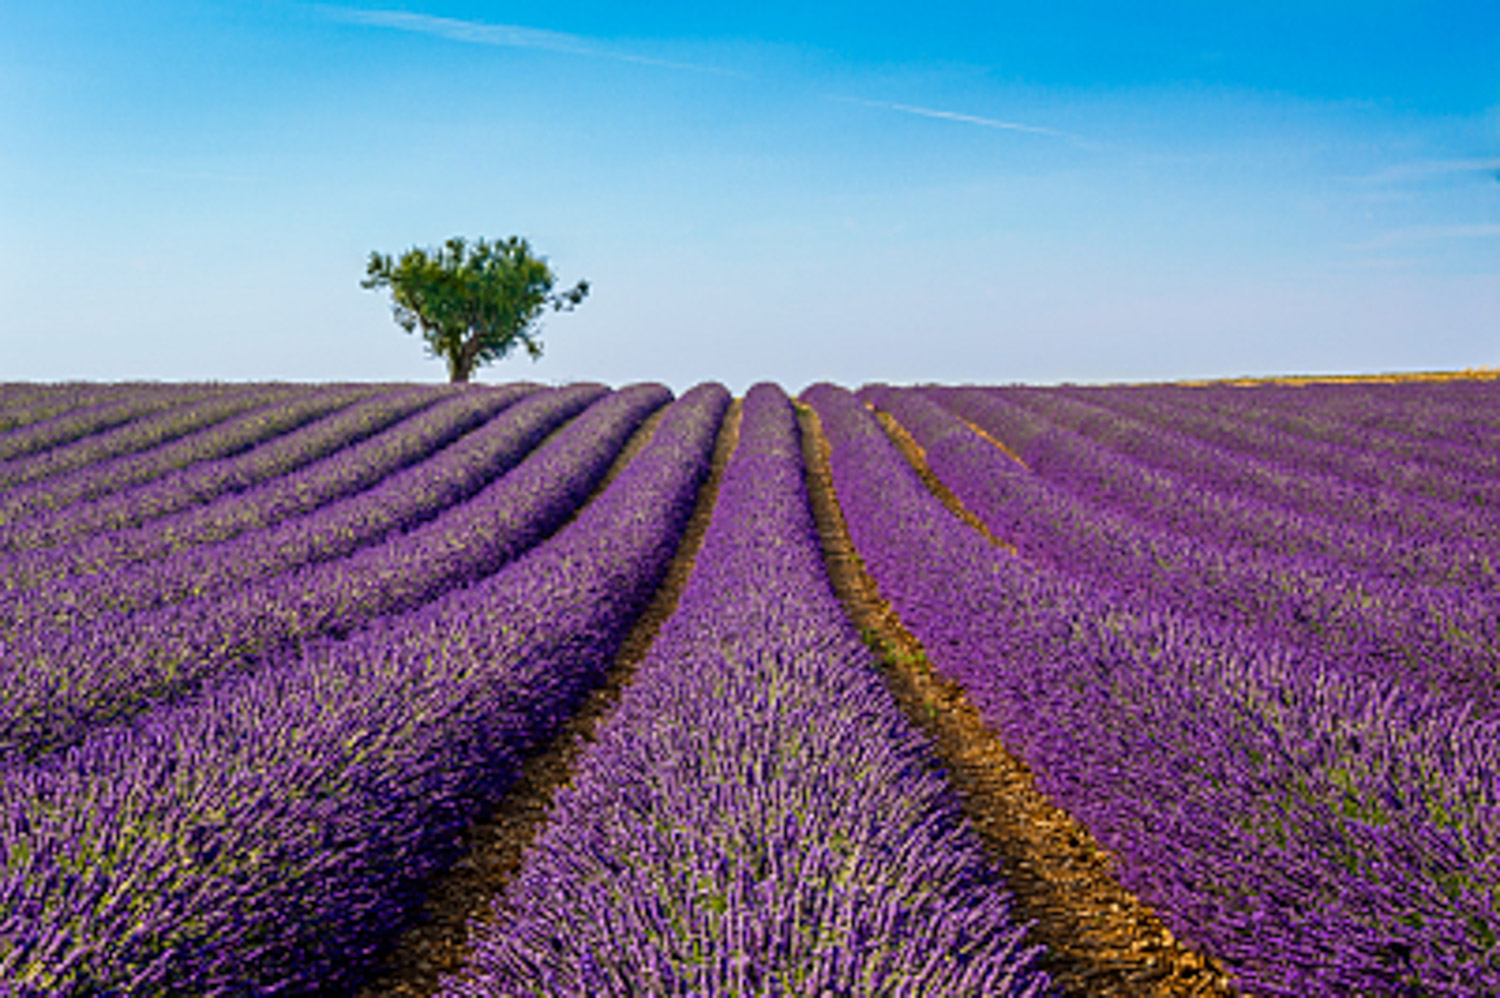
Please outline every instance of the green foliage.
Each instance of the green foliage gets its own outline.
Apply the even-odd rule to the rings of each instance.
[[[391,288],[394,318],[407,332],[420,332],[431,355],[445,358],[453,383],[468,382],[476,366],[503,358],[520,345],[535,360],[542,352],[536,323],[544,310],[571,310],[585,299],[589,289],[586,280],[563,292],[553,293],[555,276],[543,258],[534,256],[526,239],[513,236],[501,241],[468,243],[462,238],[449,239],[440,249],[410,248],[397,259],[372,251],[361,286],[368,289]]]

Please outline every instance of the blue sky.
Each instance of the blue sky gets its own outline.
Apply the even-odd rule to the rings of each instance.
[[[839,5],[521,4],[436,2],[395,6],[291,3],[21,2],[0,5],[0,379],[442,379],[444,369],[393,323],[383,297],[358,288],[366,255],[462,236],[527,235],[567,284],[587,277],[595,291],[578,311],[546,320],[542,362],[513,359],[485,370],[482,379],[723,381],[738,389],[756,381],[1103,381],[1287,372],[1382,371],[1500,365],[1500,8],[1493,3],[1339,2]]]

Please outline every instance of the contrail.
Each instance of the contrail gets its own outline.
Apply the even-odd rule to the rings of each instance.
[[[315,5],[328,18],[346,23],[393,29],[463,42],[503,47],[532,49],[702,73],[737,76],[744,74],[718,67],[653,58],[615,49],[598,40],[578,35],[506,24],[486,23],[393,10],[376,10],[330,5]]]
[[[943,120],[947,120],[991,128],[1051,136],[1077,142],[1083,141],[1079,136],[1051,128],[937,109],[897,103],[829,95],[831,100]]]
[[[580,35],[506,24],[487,23],[401,11],[319,4],[314,7],[331,19],[345,23],[398,30],[467,43],[539,50],[701,73],[750,78],[749,74],[713,66],[660,59],[622,51],[600,40]],[[1091,144],[1079,136],[1051,128],[927,107],[825,94],[828,100],[988,128],[1048,136],[1087,147]]]

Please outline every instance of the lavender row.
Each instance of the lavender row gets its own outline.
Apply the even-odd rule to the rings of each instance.
[[[1414,496],[1430,507],[1436,501],[1470,514],[1500,505],[1500,486],[1496,480],[1500,457],[1493,453],[1500,431],[1476,446],[1399,438],[1344,419],[1331,419],[1321,406],[1328,393],[1309,394],[1302,409],[1292,413],[1267,412],[1256,406],[1224,404],[1216,398],[1206,407],[1182,391],[1113,388],[1060,390],[1060,394],[1205,441],[1233,453],[1314,476],[1352,482],[1369,488],[1394,490]],[[1296,480],[1306,489],[1306,477]]]
[[[58,411],[9,429],[0,436],[0,484],[7,484],[22,464],[19,460],[35,453],[58,447],[173,406],[178,406],[226,392],[227,388],[201,385],[171,386],[130,386],[132,390],[111,393],[94,386],[77,386]]]
[[[207,391],[200,395],[189,394],[182,404],[153,405],[140,417],[82,437],[65,444],[0,464],[0,484],[10,489],[23,488],[45,495],[49,477],[57,484],[88,476],[89,471],[117,463],[124,467],[130,459],[251,409],[308,392],[282,385],[238,386],[232,390]]]
[[[24,518],[145,482],[198,462],[231,455],[373,393],[370,387],[361,386],[342,389],[329,388],[292,392],[282,388],[247,393],[163,413],[160,419],[143,420],[121,429],[136,435],[137,452],[8,489],[0,502],[0,549],[8,549],[15,524]]]
[[[1223,408],[1313,436],[1340,439],[1351,430],[1373,432],[1393,442],[1404,440],[1430,445],[1475,445],[1500,431],[1500,383],[1492,380],[1437,383],[1356,383],[1297,386],[1257,386],[1252,392],[1213,386],[1200,392],[1155,385],[1146,391],[1184,401]]]
[[[86,408],[123,400],[128,395],[143,395],[144,386],[127,384],[46,384],[10,383],[0,387],[0,454],[10,455],[5,441],[11,439],[11,432]]]
[[[0,527],[0,546],[12,552],[52,546],[75,536],[93,534],[135,526],[287,474],[301,466],[357,442],[418,409],[433,404],[449,392],[445,389],[418,388],[364,397],[344,396],[342,401],[354,403],[325,415],[317,410],[340,399],[336,392],[333,399],[315,402],[315,419],[231,456],[200,461],[147,482],[76,503]],[[288,418],[301,418],[302,404],[288,403],[280,407]],[[275,424],[266,421],[268,431]]]
[[[663,386],[641,385],[604,397],[514,468],[465,501],[443,510],[427,523],[350,556],[260,580],[250,585],[134,616],[109,615],[80,627],[28,635],[14,642],[12,667],[0,694],[0,754],[34,754],[72,743],[92,726],[134,714],[220,673],[294,653],[302,643],[320,636],[343,637],[374,618],[408,610],[491,573],[553,532],[588,498],[635,427],[671,396]]]
[[[1455,703],[1487,714],[1500,707],[1496,652],[1500,647],[1500,602],[1493,595],[1388,583],[1314,559],[1215,545],[1210,538],[1156,529],[1107,508],[1092,506],[1019,465],[921,393],[874,387],[861,391],[861,397],[890,412],[924,449],[932,470],[993,533],[1015,546],[1022,557],[1087,583],[1123,603],[1168,605],[1198,620],[1226,625],[1253,636],[1256,642],[1287,647],[1312,658],[1308,668],[1337,668],[1346,675],[1371,677],[1441,693]]]
[[[478,925],[472,964],[442,992],[445,996],[703,994],[976,995],[1039,994],[1047,985],[1009,912],[1004,892],[934,765],[924,739],[911,728],[879,678],[874,661],[848,623],[826,577],[809,509],[793,409],[780,389],[762,385],[746,395],[740,437],[710,526],[679,604],[614,712],[602,725],[490,923]]]
[[[356,494],[265,529],[245,532],[225,541],[180,549],[160,560],[131,563],[109,572],[68,577],[44,588],[19,589],[0,594],[0,626],[15,639],[29,633],[73,627],[103,615],[95,630],[116,628],[120,616],[194,598],[208,597],[251,581],[344,556],[402,530],[411,529],[468,498],[519,461],[551,432],[607,392],[603,386],[584,384],[532,396],[431,457]],[[359,471],[384,462],[385,453],[351,455]],[[409,457],[412,452],[407,444],[398,444],[398,454]],[[342,480],[342,462],[334,470],[334,480]]]
[[[479,806],[512,784],[522,752],[551,733],[598,678],[665,570],[705,472],[727,393],[708,386],[692,391],[670,409],[648,445],[602,495],[548,543],[486,580],[416,612],[254,675],[238,677],[137,727],[104,734],[40,767],[9,776],[0,787],[0,971],[21,995],[334,993],[357,983],[388,933],[414,905],[421,879],[454,858],[458,831]]]
[[[1496,587],[1500,569],[1492,552],[1483,546],[1438,533],[1359,525],[1303,514],[1280,505],[1215,489],[1188,468],[1180,472],[1160,469],[1109,449],[995,396],[959,389],[925,389],[925,393],[1011,447],[1033,471],[1098,507],[1114,509],[1162,529],[1205,539],[1220,547],[1274,552],[1344,565],[1374,577],[1405,584],[1451,585],[1488,591]],[[1149,449],[1153,436],[1147,433],[1138,438],[1142,452]]]
[[[991,393],[1158,471],[1183,476],[1212,492],[1258,502],[1301,516],[1399,540],[1414,536],[1424,540],[1470,538],[1483,542],[1482,551],[1494,551],[1500,538],[1500,525],[1480,507],[1460,505],[1387,487],[1388,483],[1364,484],[1349,477],[1350,468],[1319,469],[1308,447],[1289,442],[1285,435],[1265,432],[1213,413],[1195,421],[1191,413],[1174,410],[1148,423],[1073,397],[1067,390],[1001,389]],[[1447,482],[1450,489],[1463,490],[1467,475],[1429,470],[1421,477],[1428,482]]]
[[[1375,448],[1403,463],[1415,460],[1461,470],[1471,465],[1500,471],[1500,459],[1492,447],[1500,431],[1500,383],[1493,381],[1447,385],[1378,385],[1359,390],[1354,386],[1314,386],[1289,413],[1286,405],[1273,405],[1276,395],[1271,393],[1246,415],[1269,421],[1281,417],[1274,425],[1296,431],[1306,418],[1284,418],[1299,414],[1343,416],[1323,431],[1323,439],[1353,436],[1369,441]],[[1350,403],[1361,398],[1364,404]]]
[[[0,628],[15,625],[18,604],[37,615],[46,603],[67,601],[65,585],[43,594],[4,593],[54,583],[71,574],[114,572],[128,563],[150,561],[192,546],[222,541],[251,530],[261,530],[376,485],[382,478],[428,457],[515,402],[537,392],[540,386],[513,384],[494,389],[470,389],[453,397],[421,391],[369,400],[307,429],[308,443],[336,436],[335,419],[362,430],[383,414],[416,405],[428,407],[379,433],[303,467],[246,489],[133,528],[102,531],[51,547],[27,550],[0,557]],[[100,518],[110,513],[112,500],[103,499]]]
[[[1200,390],[1168,385],[1148,386],[1141,391],[1145,397],[1201,409],[1218,410],[1313,440],[1340,441],[1355,432],[1374,434],[1376,440],[1395,445],[1414,443],[1429,446],[1480,444],[1500,430],[1500,382],[1483,382],[1308,385],[1299,387],[1261,386],[1249,390],[1212,387]],[[1117,394],[1107,388],[1101,394]]]
[[[1500,990],[1500,900],[1493,888],[1500,864],[1500,725],[1472,719],[1416,692],[1310,672],[1271,649],[1257,649],[1240,633],[1195,622],[1161,606],[1119,604],[1081,582],[997,550],[933,500],[854,396],[820,385],[805,394],[821,415],[832,445],[834,477],[853,539],[883,593],[926,646],[937,670],[964,685],[985,718],[1034,768],[1041,788],[1077,817],[1118,859],[1122,881],[1158,910],[1174,931],[1223,961],[1246,991],[1270,995],[1419,993],[1458,996]]]

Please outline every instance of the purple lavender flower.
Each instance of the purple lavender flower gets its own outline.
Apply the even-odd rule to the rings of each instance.
[[[444,996],[702,994],[971,995],[1038,994],[1047,986],[1021,930],[1011,919],[1003,886],[984,858],[919,735],[907,724],[830,588],[808,505],[796,426],[785,394],[761,385],[746,397],[740,441],[724,479],[714,516],[679,605],[556,804],[551,818],[489,926],[480,926],[470,970],[449,984]]]
[[[523,751],[550,734],[600,676],[664,572],[704,476],[728,393],[705,385],[670,407],[649,444],[597,499],[548,541],[496,573],[405,615],[383,619],[357,635],[228,679],[131,726],[104,731],[42,764],[9,771],[0,787],[0,978],[27,995],[300,993],[348,987],[370,968],[380,941],[413,906],[421,879],[453,858],[456,832],[478,807],[511,784]]]

